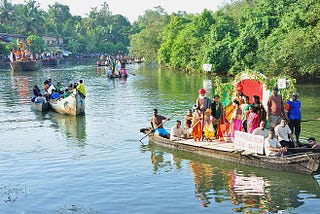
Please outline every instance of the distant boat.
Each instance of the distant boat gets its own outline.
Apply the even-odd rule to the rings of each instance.
[[[124,74],[126,75],[107,75],[107,77],[111,79],[118,78],[127,78],[128,76],[128,74]]]
[[[36,71],[40,69],[42,64],[41,61],[32,60],[28,60],[24,61],[17,60],[17,61],[10,62],[10,66],[13,71]]]
[[[80,115],[85,113],[85,97],[84,97],[75,89],[74,88],[72,94],[65,98],[60,98],[56,100],[50,99],[49,101],[49,105],[52,110],[59,113],[63,114],[76,115]]]
[[[47,57],[49,58],[45,58],[41,60],[43,66],[56,66],[60,64],[60,58],[58,57]]]
[[[31,106],[32,110],[37,111],[44,112],[49,110],[49,106],[48,103],[36,103],[31,101]]]

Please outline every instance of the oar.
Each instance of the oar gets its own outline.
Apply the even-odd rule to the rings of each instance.
[[[302,120],[300,121],[303,122],[307,122],[316,121],[320,121],[320,118],[316,118],[316,119]]]
[[[307,152],[320,153],[320,149],[318,148],[287,148],[288,153],[289,152],[296,153],[303,153]]]
[[[140,142],[145,138],[148,136],[155,130],[168,121],[178,113],[175,113],[173,114],[168,118],[164,121],[162,122],[157,126],[152,129],[139,140]]]

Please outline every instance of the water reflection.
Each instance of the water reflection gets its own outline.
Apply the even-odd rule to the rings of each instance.
[[[21,99],[22,100],[21,102],[25,103],[29,102],[30,97],[29,96],[30,92],[30,88],[32,88],[31,83],[28,77],[22,75],[16,74],[11,71],[11,87],[12,91],[11,92],[14,96],[12,97],[17,97]]]
[[[164,172],[174,169],[179,169],[186,166],[181,166],[182,161],[187,160],[187,165],[191,170],[195,187],[195,196],[203,207],[209,207],[216,203],[220,204],[229,201],[233,204],[232,211],[249,213],[256,212],[276,212],[300,207],[309,198],[318,198],[320,194],[319,186],[315,178],[311,176],[291,173],[272,171],[253,168],[210,158],[203,157],[190,153],[170,150],[165,148],[159,147],[151,142],[141,147],[142,151],[146,152],[148,147],[151,154],[151,162],[155,173]]]
[[[72,140],[80,147],[84,147],[86,144],[86,135],[87,137],[86,130],[86,116],[84,115],[77,116],[69,115],[65,115],[53,112],[50,112],[50,119],[56,126],[56,128],[64,134],[65,134],[67,139],[71,139]]]

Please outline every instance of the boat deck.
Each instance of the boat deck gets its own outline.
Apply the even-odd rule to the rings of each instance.
[[[236,152],[243,151],[236,148],[235,148],[234,144],[230,142],[218,141],[216,140],[211,142],[205,141],[196,141],[196,142],[192,139],[188,139],[186,140],[178,140],[173,142],[175,142],[187,145],[208,149],[212,149],[229,152]]]

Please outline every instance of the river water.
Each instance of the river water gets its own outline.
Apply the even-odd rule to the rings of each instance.
[[[283,213],[320,213],[320,175],[311,176],[258,169],[198,156],[190,153],[168,150],[149,143],[147,138],[140,142],[143,134],[139,133],[140,128],[148,126],[153,107],[158,108],[160,114],[167,116],[177,112],[177,117],[165,124],[166,129],[170,129],[176,119],[181,119],[186,110],[192,106],[197,96],[197,90],[206,78],[202,76],[166,71],[160,68],[135,65],[128,67],[130,75],[127,80],[118,79],[108,80],[104,68],[97,68],[93,65],[71,64],[52,69],[46,68],[36,72],[12,72],[6,69],[0,72],[0,202],[0,213],[215,213],[230,213],[235,212],[258,213],[264,212]],[[42,87],[42,82],[49,77],[54,83],[61,82],[64,87],[83,78],[87,90],[86,115],[77,117],[61,115],[53,112],[43,113],[35,112],[30,109],[29,100],[34,83]],[[298,85],[302,101],[304,119],[320,118],[319,107],[320,103],[318,93],[319,85]],[[303,122],[302,141],[312,135],[320,139],[320,121]]]

